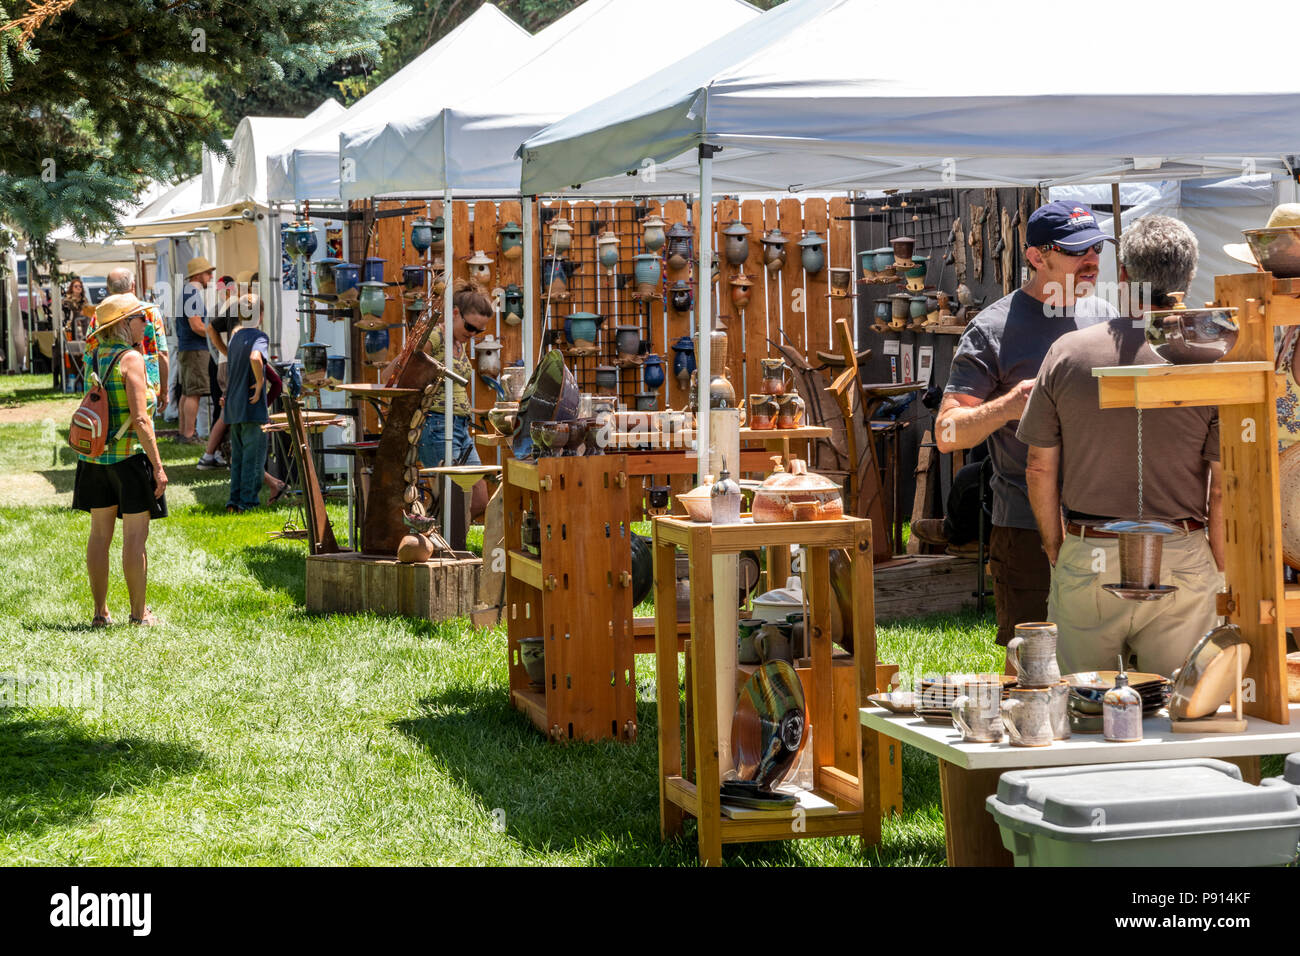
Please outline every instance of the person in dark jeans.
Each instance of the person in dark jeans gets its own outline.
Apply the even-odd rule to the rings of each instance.
[[[265,370],[269,352],[268,336],[261,329],[262,307],[260,297],[249,293],[238,300],[237,315],[240,326],[231,338],[228,346],[227,379],[224,413],[231,440],[230,492],[226,513],[238,513],[259,505],[259,491],[262,484],[268,444],[267,434],[261,429],[269,420],[265,391]]]

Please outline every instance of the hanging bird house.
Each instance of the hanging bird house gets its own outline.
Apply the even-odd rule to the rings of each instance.
[[[829,271],[830,285],[830,296],[837,298],[845,298],[849,297],[852,283],[853,269],[832,267]]]
[[[752,231],[739,220],[733,220],[722,232],[724,239],[724,248],[727,260],[732,265],[742,265],[749,257],[749,236]]]
[[[427,269],[422,265],[404,265],[402,269],[403,285],[407,291],[423,290],[426,283]]]
[[[766,269],[771,273],[779,272],[784,266],[786,259],[785,245],[788,241],[779,228],[774,228],[764,235],[761,240],[763,248],[763,257]]]
[[[693,293],[690,285],[685,279],[678,279],[673,284],[669,293],[670,304],[673,310],[682,313],[689,312],[693,304]]]
[[[685,268],[690,259],[693,233],[681,223],[674,223],[667,235],[667,245],[666,252],[668,264],[674,270]]]
[[[598,258],[600,265],[606,269],[608,275],[613,275],[619,259],[619,250],[620,242],[614,231],[605,231],[597,238]]]
[[[645,249],[649,252],[657,252],[664,246],[666,239],[665,230],[666,222],[660,217],[656,215],[649,215],[642,221],[643,231],[643,242]]]
[[[637,286],[637,294],[644,298],[655,295],[658,290],[662,267],[662,263],[658,255],[651,254],[638,254],[635,259],[634,276]]]
[[[503,312],[505,322],[509,325],[518,325],[522,322],[524,302],[524,295],[519,285],[512,283],[505,288],[503,294]]]
[[[514,260],[522,257],[523,247],[523,228],[513,222],[509,222],[498,229],[499,249],[502,257],[509,260]]]
[[[368,280],[360,283],[359,307],[363,315],[378,317],[383,315],[386,305],[385,282]]]
[[[744,308],[750,301],[752,294],[753,279],[741,272],[730,281],[732,302],[739,308]]]
[[[820,273],[825,266],[825,256],[824,247],[827,240],[814,231],[808,233],[797,243],[801,248],[801,261],[806,274],[813,275]]]
[[[467,260],[470,270],[471,277],[479,283],[485,283],[490,280],[493,261],[483,250],[476,250],[475,254]]]
[[[430,249],[437,251],[443,250],[445,246],[445,221],[444,217],[440,215],[431,219]]]
[[[412,222],[410,236],[411,245],[421,256],[431,248],[433,241],[434,228],[433,223],[428,217],[418,216]]]
[[[363,273],[363,278],[366,281],[379,282],[384,282],[384,267],[387,260],[381,257],[368,257],[364,260]]]
[[[553,251],[557,254],[562,254],[568,251],[572,243],[573,225],[566,220],[562,219],[557,219],[550,224],[550,236]]]

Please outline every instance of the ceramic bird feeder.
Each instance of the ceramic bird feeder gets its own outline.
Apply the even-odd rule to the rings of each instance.
[[[779,228],[774,228],[764,235],[761,240],[763,248],[763,257],[766,269],[771,273],[777,273],[784,267],[786,259],[785,245],[788,241]]]
[[[845,298],[850,297],[853,275],[853,270],[849,268],[841,268],[833,267],[829,269],[830,287],[830,296],[836,298]]]
[[[681,388],[687,388],[692,374],[696,369],[695,352],[694,343],[690,336],[683,335],[671,346],[674,352],[673,369],[674,374]]]
[[[522,322],[524,302],[524,295],[519,285],[511,283],[504,289],[502,307],[505,322],[509,325],[518,325]]]
[[[659,255],[644,253],[635,257],[634,277],[637,285],[637,294],[642,298],[652,297],[657,293],[662,272],[662,262]]]
[[[411,245],[421,256],[432,247],[434,230],[432,220],[420,215],[412,221],[410,236]]]
[[[668,232],[666,253],[668,264],[673,270],[684,269],[690,261],[693,232],[681,223],[674,223]]]
[[[500,351],[502,347],[502,343],[496,340],[492,335],[488,335],[480,342],[474,343],[474,350],[477,361],[477,370],[480,375],[489,378],[496,378],[500,375],[501,369]]]
[[[510,260],[516,260],[522,256],[523,248],[523,228],[513,222],[509,222],[498,229],[498,236],[500,253],[503,258]]]
[[[426,267],[422,265],[406,265],[402,267],[403,287],[409,291],[421,290],[425,287],[427,271]]]
[[[378,317],[383,315],[386,304],[385,283],[381,281],[368,280],[360,283],[359,307],[363,315]]]
[[[386,259],[381,257],[368,257],[364,259],[363,272],[363,280],[369,282],[385,282],[384,274]]]
[[[286,253],[296,261],[309,256],[316,247],[316,239],[309,223],[304,221],[294,221],[283,231],[283,243]]]
[[[815,231],[807,234],[798,244],[801,248],[801,261],[806,274],[813,275],[820,273],[825,266],[825,256],[824,247],[827,241]]]
[[[642,372],[644,385],[647,389],[656,390],[662,387],[665,381],[665,374],[662,360],[658,354],[651,353],[645,357]]]
[[[649,252],[656,252],[664,246],[666,239],[665,229],[666,223],[662,218],[656,215],[649,215],[642,221],[643,231],[643,242],[645,249]]]
[[[470,270],[470,276],[482,284],[490,279],[493,260],[482,250],[476,250],[475,254],[467,260]]]
[[[597,239],[598,259],[601,266],[605,268],[607,275],[613,275],[619,260],[619,251],[620,241],[615,233],[611,230],[602,233]]]
[[[558,254],[562,254],[568,251],[572,243],[573,225],[566,220],[562,219],[556,219],[550,225],[550,235],[553,251]]]
[[[445,245],[445,219],[441,215],[433,218],[430,222],[431,231],[430,236],[430,248],[434,251],[440,251],[444,249]]]
[[[724,238],[724,248],[727,260],[731,265],[742,265],[749,257],[749,237],[751,230],[738,219],[733,219],[729,225],[721,231]]]
[[[730,280],[732,303],[742,309],[749,303],[752,293],[753,279],[742,272]]]

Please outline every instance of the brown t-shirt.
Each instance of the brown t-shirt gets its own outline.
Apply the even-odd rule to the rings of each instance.
[[[1100,409],[1097,379],[1091,374],[1094,367],[1152,364],[1161,362],[1145,342],[1144,330],[1131,319],[1119,319],[1061,336],[1047,352],[1016,434],[1029,446],[1061,447],[1061,502],[1069,517],[1076,519],[1103,518],[1137,518],[1137,411],[1133,409]],[[1169,520],[1206,518],[1209,463],[1219,460],[1219,426],[1217,406],[1143,410],[1144,518]]]

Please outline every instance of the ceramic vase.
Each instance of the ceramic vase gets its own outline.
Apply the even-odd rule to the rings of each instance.
[[[500,253],[503,258],[510,260],[516,260],[522,256],[523,248],[523,230],[519,225],[513,222],[509,222],[498,229],[498,236]]]
[[[643,363],[642,373],[644,386],[648,389],[657,390],[662,387],[665,381],[665,373],[662,361],[659,355],[653,353],[646,356]]]

